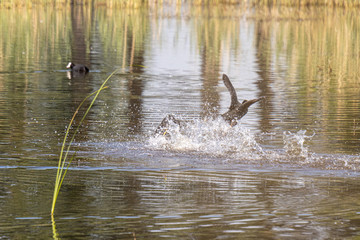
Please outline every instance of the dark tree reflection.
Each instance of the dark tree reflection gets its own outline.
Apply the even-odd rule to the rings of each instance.
[[[260,78],[257,82],[258,87],[260,91],[260,96],[266,96],[266,101],[261,101],[261,117],[260,124],[262,132],[267,132],[271,130],[271,126],[269,114],[271,113],[271,109],[273,108],[271,104],[272,100],[271,99],[273,95],[271,88],[272,80],[270,76],[271,72],[271,53],[270,30],[269,32],[270,25],[263,21],[259,21],[256,25],[255,45],[256,51],[256,55],[258,67],[258,73]]]

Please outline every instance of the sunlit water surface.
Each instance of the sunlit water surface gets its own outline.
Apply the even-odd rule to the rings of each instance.
[[[244,17],[222,17],[160,16],[153,13],[134,11],[116,13],[99,9],[91,13],[73,10],[71,21],[67,10],[53,12],[42,9],[27,11],[1,9],[0,52],[0,239],[47,239],[52,237],[66,239],[235,239],[250,238],[273,239],[345,239],[360,234],[359,138],[360,134],[359,33],[351,30],[359,27],[359,16],[334,12],[332,18],[310,16],[296,21],[287,18],[269,21]],[[76,154],[60,193],[53,222],[49,217],[58,157],[66,127],[78,105],[90,93],[96,90],[114,69],[120,69],[103,91],[82,126],[71,151]],[[215,116],[226,111],[230,103],[230,97],[221,80],[221,73],[227,73],[236,89],[240,100],[265,96],[266,100],[251,107],[248,114],[233,128]],[[185,129],[170,128],[171,138],[153,135],[158,124],[169,113],[189,122]],[[87,76],[73,76],[64,68],[70,60],[87,64],[91,70]]]

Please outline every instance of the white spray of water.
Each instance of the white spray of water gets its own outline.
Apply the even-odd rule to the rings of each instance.
[[[230,126],[220,118],[218,119],[196,120],[190,121],[182,128],[175,124],[169,127],[168,132],[172,137],[160,136],[151,136],[146,146],[154,150],[162,150],[190,154],[212,156],[222,160],[229,160],[243,163],[262,164],[287,164],[299,166],[305,166],[326,169],[346,169],[355,170],[360,169],[360,162],[358,157],[350,157],[352,156],[341,157],[330,155],[312,153],[308,148],[308,144],[316,134],[308,135],[305,129],[294,132],[286,131],[282,133],[283,147],[276,149],[266,149],[266,145],[261,145],[255,140],[261,137],[262,134],[257,135],[250,129],[244,127],[239,124],[233,127]],[[270,139],[270,146],[272,146]]]
[[[262,155],[263,151],[260,145],[256,142],[255,137],[250,130],[243,127],[239,124],[234,127],[229,126],[225,121],[219,118],[218,119],[196,120],[190,122],[180,129],[178,126],[170,126],[168,131],[172,137],[158,136],[149,137],[149,146],[156,149],[202,153],[220,157],[239,157],[249,159],[257,159]]]
[[[306,130],[300,130],[296,133],[292,133],[288,131],[283,132],[283,136],[284,150],[285,148],[287,154],[292,157],[299,157],[304,159],[307,160],[311,159],[311,155],[309,152],[308,148],[304,144],[306,140],[310,140],[315,134],[311,135],[310,136],[306,135]]]

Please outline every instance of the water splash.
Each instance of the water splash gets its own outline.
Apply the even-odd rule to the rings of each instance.
[[[292,157],[299,157],[305,159],[311,159],[312,155],[312,154],[309,153],[308,147],[304,145],[305,141],[307,140],[311,140],[315,133],[314,134],[310,136],[306,135],[306,130],[299,130],[298,132],[294,133],[287,131],[283,132],[283,138],[284,148],[287,154]]]
[[[240,124],[232,128],[221,119],[207,119],[205,120],[196,120],[190,121],[181,128],[177,125],[170,126],[168,131],[172,137],[168,137],[159,135],[150,137],[147,142],[147,147],[151,149],[190,154],[211,156],[228,163],[272,164],[280,165],[303,166],[331,170],[360,170],[360,161],[358,156],[348,156],[329,154],[317,154],[311,151],[308,146],[310,145],[315,133],[308,135],[306,130],[300,130],[296,132],[287,131],[283,132],[283,147],[275,149],[268,149],[265,147],[273,145],[260,145],[257,140],[261,139],[262,134],[257,134]]]
[[[306,135],[306,130],[301,130],[295,133],[289,131],[283,132],[283,138],[284,150],[280,151],[264,150],[262,146],[257,142],[258,137],[249,129],[244,127],[239,124],[232,127],[221,119],[195,120],[187,123],[183,128],[175,124],[170,126],[168,131],[172,137],[160,136],[154,136],[150,137],[148,144],[150,148],[157,149],[174,151],[193,152],[202,153],[218,157],[237,158],[251,160],[265,159],[276,162],[283,161],[291,162],[291,159],[296,158],[296,162],[300,159],[304,162],[309,162],[313,157],[305,143],[311,140],[314,135]]]
[[[248,159],[258,159],[263,153],[262,147],[257,143],[255,135],[248,129],[243,127],[239,124],[234,127],[229,126],[223,119],[218,118],[216,119],[196,120],[189,122],[184,127],[172,126],[167,130],[171,134],[170,138],[163,136],[151,136],[148,142],[149,147],[156,149],[192,152],[200,153],[218,157],[240,157]]]

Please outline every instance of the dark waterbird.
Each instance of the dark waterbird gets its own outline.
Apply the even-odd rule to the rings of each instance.
[[[226,74],[223,74],[223,81],[229,92],[231,97],[231,103],[228,111],[220,115],[226,122],[232,126],[235,126],[240,119],[247,114],[249,107],[255,103],[261,100],[265,99],[265,97],[261,97],[256,99],[249,100],[245,100],[241,103],[238,101],[237,94],[230,80]],[[168,137],[170,136],[168,130],[171,125],[178,125],[181,129],[186,123],[186,121],[176,119],[173,115],[170,114],[164,118],[160,124],[156,129],[155,134],[160,135],[164,135]]]
[[[72,71],[77,72],[83,73],[87,73],[89,72],[89,68],[84,65],[80,64],[75,64],[71,62],[70,61],[66,68],[70,68]]]

